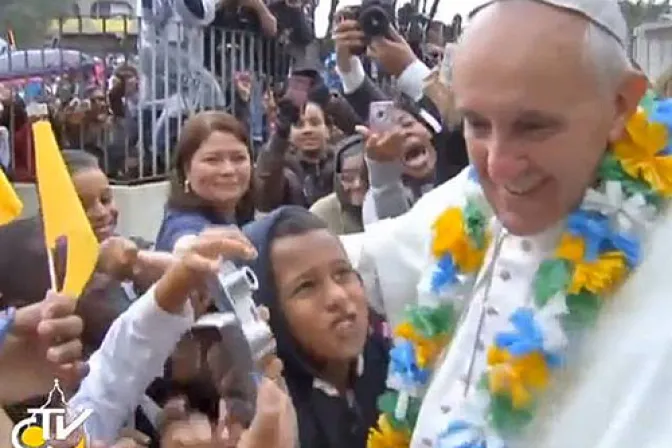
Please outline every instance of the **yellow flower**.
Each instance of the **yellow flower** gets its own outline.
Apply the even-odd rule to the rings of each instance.
[[[625,136],[613,144],[612,152],[621,163],[624,170],[631,176],[642,179],[651,185],[653,189],[666,196],[672,195],[672,156],[658,154],[668,143],[668,133],[664,124],[649,122],[644,111],[640,109],[627,123]]]
[[[585,253],[585,241],[580,237],[575,236],[569,233],[562,234],[562,236],[556,252],[556,256],[561,259],[567,260],[573,263],[579,263],[584,259]]]
[[[602,253],[597,260],[590,262],[580,262],[575,264],[572,279],[568,291],[569,294],[578,294],[583,288],[597,295],[601,295],[614,289],[623,279],[627,271],[627,267],[624,254],[616,251]]]
[[[412,343],[415,348],[416,358],[416,362],[420,368],[424,368],[433,364],[436,359],[449,341],[449,336],[445,335],[430,339],[419,334],[409,322],[403,322],[396,327],[395,332],[395,336],[405,339]]]
[[[411,438],[408,431],[398,430],[392,427],[387,417],[383,413],[378,420],[378,428],[370,428],[367,444],[367,448],[409,448]]]
[[[498,394],[504,393],[510,396],[514,409],[524,409],[531,404],[533,397],[533,392],[547,387],[550,375],[549,369],[542,353],[535,352],[519,357],[514,357],[507,351],[493,346],[488,351],[488,364],[490,368],[488,374],[488,381],[491,392]]]
[[[606,252],[600,255],[596,260],[588,262],[584,260],[585,250],[585,243],[582,238],[566,233],[562,237],[556,252],[556,257],[570,261],[573,265],[573,272],[571,281],[567,293],[572,294],[578,294],[584,289],[598,295],[609,291],[619,284],[627,272],[627,266],[624,254],[618,251]]]
[[[433,225],[433,233],[432,250],[433,256],[437,259],[442,259],[446,254],[451,254],[453,261],[462,273],[474,273],[480,268],[485,254],[485,247],[481,251],[472,244],[465,229],[464,218],[461,209],[457,208],[449,208],[437,218]]]

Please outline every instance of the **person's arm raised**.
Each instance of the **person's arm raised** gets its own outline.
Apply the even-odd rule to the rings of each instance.
[[[220,257],[226,259],[248,259],[257,255],[254,248],[237,229],[229,227],[205,229],[167,270],[160,280],[141,297],[112,324],[101,346],[89,360],[90,373],[84,380],[79,390],[70,403],[75,409],[90,409],[94,411],[86,423],[87,432],[95,440],[109,443],[117,439],[119,431],[137,406],[146,389],[154,378],[162,375],[165,362],[184,333],[188,331],[194,320],[194,313],[188,298],[191,293],[201,288],[205,279],[218,270]]]

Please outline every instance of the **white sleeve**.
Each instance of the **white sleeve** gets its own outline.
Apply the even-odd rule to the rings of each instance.
[[[366,78],[366,73],[360,59],[355,56],[351,56],[350,61],[351,70],[348,72],[341,72],[337,66],[336,71],[339,76],[340,76],[345,94],[350,94],[354,92],[362,85]]]
[[[156,304],[153,287],[136,301],[120,316],[112,324],[101,346],[91,357],[89,361],[90,370],[69,405],[74,410],[92,409],[93,413],[87,420],[85,426],[88,435],[93,440],[109,443],[117,440],[120,431],[133,415],[147,388],[155,378],[163,376],[164,364],[183,335],[190,328],[194,318],[191,306],[188,301],[182,315],[169,314]]]
[[[430,75],[431,71],[423,62],[417,59],[407,67],[399,76],[397,80],[397,88],[402,92],[417,102],[423,97],[423,91],[425,79]]]
[[[426,194],[406,213],[396,218],[385,219],[369,225],[363,233],[342,236],[341,240],[351,261],[363,278],[371,305],[379,311],[383,311],[392,326],[400,322],[405,308],[417,300],[417,285],[424,270],[430,261],[428,257],[432,223],[447,207],[461,205],[464,195],[464,187],[468,178],[468,169]]]

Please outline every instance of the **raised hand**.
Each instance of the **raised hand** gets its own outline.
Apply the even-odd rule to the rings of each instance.
[[[8,336],[4,343],[0,363],[0,403],[6,404],[16,402],[46,393],[52,388],[54,378],[59,378],[63,386],[69,388],[77,385],[86,372],[86,365],[82,361],[82,343],[80,339],[83,328],[82,318],[73,314],[77,303],[74,299],[48,291],[46,298],[40,302],[16,310],[13,321],[10,325]]]
[[[363,126],[357,126],[356,130],[365,137],[365,149],[367,157],[378,162],[388,162],[400,160],[403,153],[403,145],[405,138],[403,133],[400,128],[394,128],[388,132],[380,133],[376,133]]]
[[[82,318],[74,314],[77,302],[73,298],[49,291],[43,301],[16,310],[16,316],[12,333],[27,340],[35,340],[44,351],[44,356],[47,362],[54,367],[56,376],[69,383],[73,381],[78,381],[85,370],[85,365],[82,361],[82,343],[80,339],[83,329],[83,323]]]
[[[248,260],[256,257],[257,253],[253,246],[238,229],[230,226],[208,228],[199,235],[183,241],[176,260],[156,284],[156,301],[165,310],[169,312],[180,312],[187,296],[203,288],[207,279],[219,271],[221,259],[231,260],[236,259]]]

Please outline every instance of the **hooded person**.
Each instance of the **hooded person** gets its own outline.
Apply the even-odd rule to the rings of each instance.
[[[338,235],[344,235],[363,231],[362,207],[368,187],[366,165],[364,161],[364,142],[361,135],[353,135],[341,140],[335,149],[334,192],[317,201],[309,210],[325,221],[329,230]]]
[[[297,414],[301,448],[365,448],[368,430],[377,420],[376,400],[384,390],[388,359],[385,349],[388,345],[384,338],[371,330],[375,314],[369,312],[367,300],[361,279],[350,263],[338,237],[328,230],[322,221],[305,209],[293,205],[276,209],[265,217],[244,227],[243,232],[258,251],[258,256],[250,265],[258,277],[259,287],[255,294],[256,303],[267,307],[270,312],[270,325],[277,342],[277,353],[284,365],[284,377]]]

